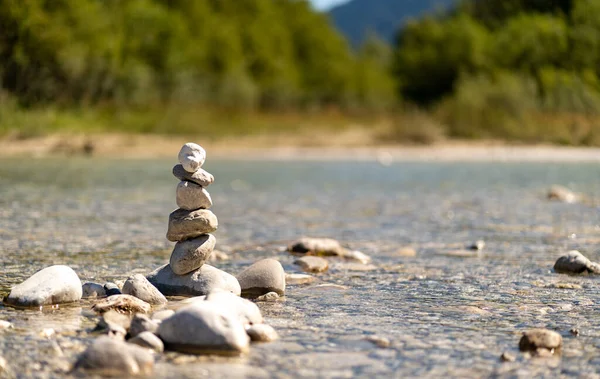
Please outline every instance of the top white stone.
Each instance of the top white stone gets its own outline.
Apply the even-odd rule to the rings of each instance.
[[[181,149],[178,155],[178,159],[179,161],[187,172],[194,173],[200,169],[204,163],[206,158],[206,151],[199,145],[191,142],[185,144]]]

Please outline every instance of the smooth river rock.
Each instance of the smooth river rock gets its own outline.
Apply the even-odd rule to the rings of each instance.
[[[189,181],[197,184],[205,188],[214,182],[214,178],[213,175],[202,169],[200,169],[194,173],[190,173],[185,170],[181,164],[179,164],[174,166],[172,172],[175,177],[182,181]]]
[[[194,173],[201,168],[205,161],[206,157],[206,151],[200,145],[193,143],[189,142],[182,146],[178,155],[178,159],[179,161],[187,172]]]
[[[209,258],[214,249],[216,242],[216,238],[210,234],[206,234],[199,237],[179,242],[175,246],[170,258],[170,266],[174,273],[178,275],[183,275],[191,272],[201,267]]]
[[[562,336],[556,332],[546,329],[533,329],[523,333],[523,335],[519,342],[519,349],[522,351],[527,351],[537,353],[543,353],[543,350],[554,352],[554,350],[562,348]]]
[[[56,265],[42,269],[20,284],[13,287],[8,297],[4,298],[5,303],[17,306],[28,307],[35,307],[47,305],[67,303],[79,301],[82,297],[82,284],[78,276],[70,267],[62,265]]]
[[[565,187],[557,185],[553,185],[549,190],[547,196],[548,199],[566,203],[575,203],[581,200],[581,195],[576,193]]]
[[[237,295],[241,293],[240,285],[235,277],[225,272],[205,263],[200,269],[184,275],[178,275],[174,273],[169,264],[160,267],[148,275],[146,278],[166,296],[202,296],[214,291],[221,290],[231,292]]]
[[[181,241],[201,236],[202,235],[216,231],[218,227],[218,221],[216,216],[209,210],[202,209],[193,211],[190,211],[182,209],[178,209],[170,214],[167,236],[167,240],[174,242]]]
[[[228,292],[216,291],[209,294],[204,301],[210,302],[223,307],[227,309],[238,318],[238,320],[245,326],[255,324],[259,324],[263,322],[263,318],[260,310],[257,305],[253,302]]]
[[[282,297],[285,293],[285,272],[280,262],[274,259],[268,258],[257,262],[250,266],[240,273],[237,277],[241,288],[242,296],[251,298],[255,298],[270,292],[275,292]]]
[[[249,338],[242,324],[237,317],[223,307],[215,305],[207,301],[202,301],[190,305],[179,310],[171,317],[163,321],[160,325],[157,334],[165,344],[165,349],[195,354],[238,354],[248,351],[249,343]]]
[[[288,251],[292,253],[301,254],[332,256],[337,256],[342,255],[345,250],[337,240],[329,238],[318,238],[304,237],[288,245]]]
[[[127,314],[142,313],[149,313],[151,309],[151,305],[142,300],[130,295],[122,294],[120,295],[115,295],[102,299],[92,306],[92,310],[101,314],[113,310],[119,313]]]
[[[264,324],[256,324],[247,327],[246,331],[249,336],[253,342],[271,342],[277,340],[279,337],[277,332],[270,325]]]
[[[127,315],[118,312],[114,310],[110,310],[102,314],[103,315],[93,331],[94,332],[99,332],[107,335],[111,337],[123,340],[127,334],[130,327],[131,322],[131,318]]]
[[[116,283],[108,282],[104,284],[104,288],[106,295],[107,296],[111,296],[118,295],[122,294],[121,289]]]
[[[128,340],[127,342],[145,348],[150,349],[158,353],[164,352],[164,344],[160,338],[153,333],[148,331],[145,331]]]
[[[146,314],[137,313],[131,320],[129,328],[128,327],[130,337],[134,337],[144,332],[148,332],[155,333],[158,328],[160,322],[149,318]]]
[[[168,302],[164,295],[146,279],[146,277],[140,274],[136,274],[129,277],[125,282],[123,286],[122,293],[134,296],[152,305],[160,305],[165,304]]]
[[[562,256],[555,262],[554,269],[557,273],[568,273],[572,274],[589,273],[600,274],[600,265],[591,261],[581,253],[575,250],[573,250]]]
[[[100,337],[78,357],[74,367],[75,370],[82,370],[92,374],[121,377],[143,375],[149,375],[153,372],[154,364],[154,359],[152,353],[148,350],[132,344],[128,344],[124,342],[107,337]]]
[[[294,263],[299,266],[300,266],[303,271],[308,272],[315,273],[319,273],[324,272],[328,270],[329,266],[328,262],[324,258],[312,256],[307,256],[297,259]]]
[[[179,208],[187,210],[207,209],[212,206],[212,200],[208,191],[202,187],[195,183],[187,181],[181,181],[178,185],[176,191],[176,203]]]
[[[87,282],[82,285],[82,298],[91,298],[104,297],[106,296],[106,292],[103,285],[102,285],[98,283],[91,282]]]

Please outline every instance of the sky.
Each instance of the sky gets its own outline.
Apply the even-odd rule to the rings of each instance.
[[[313,4],[314,7],[319,10],[328,10],[334,6],[350,1],[348,0],[310,0]]]

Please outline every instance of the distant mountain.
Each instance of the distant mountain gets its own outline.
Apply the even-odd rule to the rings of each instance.
[[[457,0],[354,0],[345,4],[335,7],[329,11],[329,15],[335,25],[348,39],[355,46],[359,46],[370,30],[386,40],[392,42],[399,27],[410,18],[416,18],[431,12],[447,9],[457,2]]]

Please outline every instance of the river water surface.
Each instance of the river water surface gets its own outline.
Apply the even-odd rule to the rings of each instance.
[[[329,273],[319,274],[316,284],[288,286],[285,301],[258,304],[267,320],[282,336],[276,343],[253,345],[249,354],[239,358],[194,357],[171,353],[158,356],[154,377],[470,377],[591,376],[600,371],[600,278],[590,276],[576,277],[554,274],[552,264],[560,254],[576,248],[593,260],[600,260],[600,165],[588,163],[470,163],[398,162],[386,167],[373,162],[261,161],[209,160],[204,167],[216,177],[209,189],[219,221],[217,248],[232,258],[214,265],[235,275],[259,258],[276,257],[289,273],[299,272],[284,246],[300,236],[330,236],[373,257],[373,268],[333,261]],[[101,282],[123,280],[133,273],[147,273],[168,260],[173,245],[165,237],[169,213],[175,208],[176,179],[170,174],[174,161],[65,158],[30,160],[4,159],[0,161],[0,295],[7,295],[11,286],[50,264],[69,264],[83,280]],[[18,310],[0,305],[0,319],[11,321],[15,328],[0,332],[0,352],[16,377],[63,377],[78,354],[95,338],[90,332],[97,320],[84,300],[80,305],[41,310]],[[562,354],[554,358],[530,358],[518,352],[520,333],[535,326],[559,331],[565,340]],[[550,203],[544,196],[551,184],[562,184],[588,196],[579,204]],[[481,254],[466,254],[463,247],[479,239],[487,243]],[[368,335],[389,338],[391,346],[383,349],[365,339]],[[416,257],[403,257],[397,252],[408,245],[417,251]],[[498,358],[504,351],[513,354],[517,361],[504,363]],[[55,336],[43,335],[46,328],[54,328]],[[344,287],[316,287],[326,282]],[[565,283],[575,284],[572,289],[559,288]],[[579,329],[579,337],[569,333],[572,328]]]

